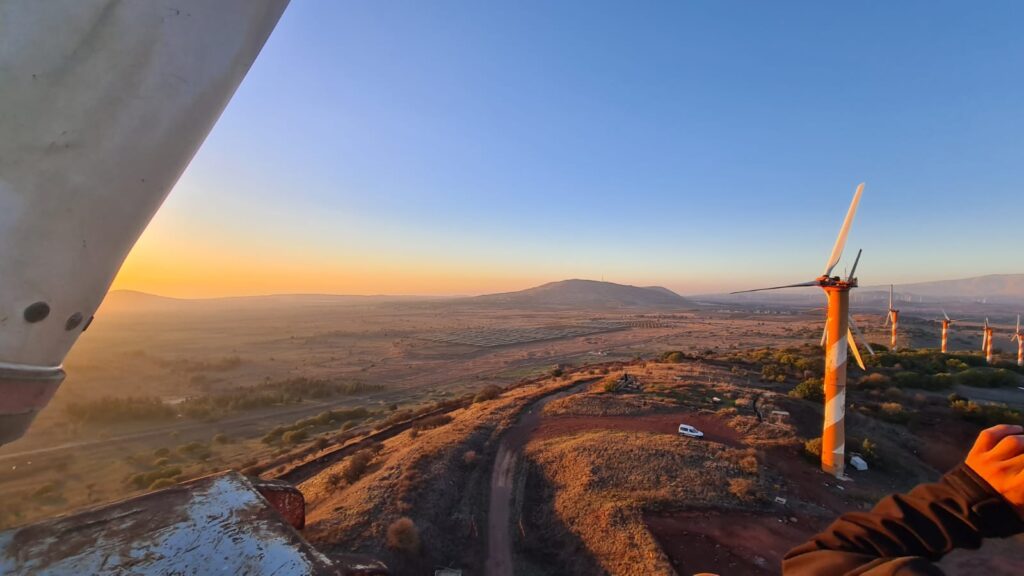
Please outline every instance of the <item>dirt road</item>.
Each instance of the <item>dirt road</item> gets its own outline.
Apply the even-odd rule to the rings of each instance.
[[[516,422],[509,428],[499,446],[492,474],[489,503],[488,526],[488,551],[485,572],[486,576],[510,576],[514,574],[510,532],[511,524],[511,502],[516,465],[518,461],[519,454],[539,424],[544,406],[550,402],[581,390],[593,381],[588,380],[566,390],[549,395],[529,406]]]

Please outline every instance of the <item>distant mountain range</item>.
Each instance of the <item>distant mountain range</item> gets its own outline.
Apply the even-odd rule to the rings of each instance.
[[[1024,274],[1006,274],[1004,275],[990,275],[959,279],[895,285],[894,289],[898,297],[918,300],[974,302],[1017,302],[1024,301]],[[888,285],[861,288],[863,292],[883,291],[888,299]]]
[[[943,309],[961,311],[965,313],[978,314],[1000,313],[1011,316],[1024,309],[1024,273],[982,276],[960,279],[894,285],[894,296],[899,308],[937,314]],[[822,291],[816,288],[799,288],[783,290],[749,293],[736,295],[722,294],[693,297],[695,301],[722,305],[741,304],[747,306],[767,305],[818,306],[824,301]],[[851,304],[855,310],[887,308],[889,285],[884,285],[861,286],[852,292]]]
[[[693,308],[692,302],[663,287],[641,287],[589,280],[573,279],[549,283],[522,291],[484,295],[474,297],[446,298],[423,296],[374,296],[311,294],[293,294],[197,299],[178,299],[129,290],[116,290],[109,292],[100,309],[104,312],[173,311],[187,309],[280,307],[285,306],[321,306],[410,302],[426,302],[493,307],[602,309],[615,308]]]
[[[641,287],[591,280],[571,279],[549,283],[520,291],[485,295],[463,299],[463,302],[479,305],[530,308],[549,308],[554,307],[591,309],[624,308],[695,308],[692,302],[663,287]]]

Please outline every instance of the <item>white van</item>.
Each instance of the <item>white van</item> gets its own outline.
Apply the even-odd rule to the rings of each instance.
[[[678,433],[685,436],[697,438],[702,438],[705,434],[694,427],[686,424],[680,424],[678,429]]]

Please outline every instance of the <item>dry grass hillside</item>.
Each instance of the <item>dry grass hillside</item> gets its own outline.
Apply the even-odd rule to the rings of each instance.
[[[386,441],[366,456],[365,470],[360,474],[352,474],[353,458],[347,458],[300,486],[307,499],[309,526],[306,534],[326,551],[365,552],[384,558],[397,574],[416,573],[438,565],[481,566],[485,547],[488,483],[498,437],[523,408],[538,398],[574,384],[569,378],[555,378],[507,391],[495,398],[477,402],[468,408],[456,410],[431,429],[417,428]],[[408,518],[418,536],[418,546],[404,546],[389,535],[389,528],[402,518]]]
[[[673,574],[670,562],[644,524],[644,510],[686,507],[750,507],[765,491],[766,477],[762,474],[753,451],[733,448],[718,443],[678,438],[667,434],[594,431],[535,442],[526,450],[532,464],[527,482],[527,547],[577,574],[609,573],[614,574]]]

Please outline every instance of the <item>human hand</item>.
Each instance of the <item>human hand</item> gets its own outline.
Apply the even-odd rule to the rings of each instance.
[[[1024,518],[1024,428],[1018,425],[1010,425],[1003,424],[982,430],[964,462],[1008,501]]]

